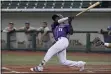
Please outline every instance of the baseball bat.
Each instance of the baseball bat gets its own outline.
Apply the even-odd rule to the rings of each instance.
[[[95,3],[84,10],[82,11],[75,15],[78,16],[92,8],[93,8],[100,4],[100,2],[97,2]]]

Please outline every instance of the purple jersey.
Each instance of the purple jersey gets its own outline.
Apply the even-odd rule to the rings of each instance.
[[[60,24],[62,25],[57,24],[53,24],[51,25],[52,29],[52,30],[55,40],[58,40],[59,37],[67,37],[68,32],[69,34],[70,29],[70,25],[68,24]]]

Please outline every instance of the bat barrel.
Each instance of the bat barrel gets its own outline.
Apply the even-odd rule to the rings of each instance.
[[[95,7],[101,3],[99,2],[98,2],[94,3],[94,4],[90,6],[86,9],[82,11],[75,15],[78,16],[83,13],[89,10],[90,9]]]

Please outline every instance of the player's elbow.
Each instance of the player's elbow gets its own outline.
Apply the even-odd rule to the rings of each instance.
[[[59,18],[58,23],[62,23],[67,20],[68,20],[68,17],[66,17],[64,18],[60,19]]]

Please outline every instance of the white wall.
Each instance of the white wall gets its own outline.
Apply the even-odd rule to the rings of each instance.
[[[107,26],[111,25],[111,13],[85,13],[77,17],[75,17],[75,19],[72,24],[73,24],[74,30],[78,30],[89,31],[99,31],[101,29],[106,29],[107,27]],[[44,21],[48,22],[48,26],[50,27],[51,22],[52,24],[51,16],[56,13],[47,13],[49,12],[44,13],[40,12],[42,13],[38,12],[40,13],[24,13],[26,12],[22,13],[6,13],[2,12],[2,29],[4,29],[7,25],[9,22],[13,22],[15,23],[15,27],[18,28],[24,26],[24,24],[27,20],[28,21],[30,22],[32,26],[37,28],[41,26],[42,22]],[[71,35],[71,39],[79,39],[81,42],[85,44],[85,39],[86,41],[85,34],[76,34],[72,36]],[[63,13],[64,17],[65,16],[75,15],[77,13],[72,13],[72,12],[70,13]],[[94,37],[98,36],[102,38],[100,39],[103,39],[101,35],[97,34],[92,34],[91,40],[95,38]],[[22,37],[19,33],[18,38],[24,40],[23,34]],[[4,37],[3,35],[2,37]]]

